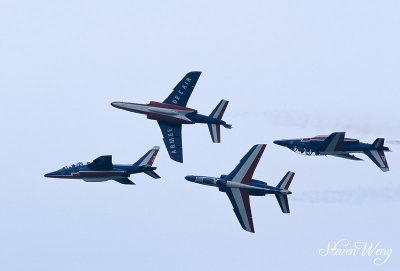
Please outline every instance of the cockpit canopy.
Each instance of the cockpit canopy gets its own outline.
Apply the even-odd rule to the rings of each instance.
[[[77,167],[80,167],[88,164],[91,162],[84,162],[86,163],[82,162],[78,162],[73,164],[72,165],[63,167],[62,169],[69,169]]]

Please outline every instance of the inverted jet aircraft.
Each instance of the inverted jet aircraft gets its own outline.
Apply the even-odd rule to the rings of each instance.
[[[112,102],[111,105],[117,108],[136,113],[145,114],[148,119],[157,120],[163,135],[163,139],[171,159],[178,162],[183,162],[182,143],[182,136],[181,134],[182,124],[207,123],[213,143],[221,143],[220,130],[220,125],[229,129],[233,127],[221,119],[228,104],[228,101],[222,99],[209,116],[198,114],[197,110],[186,107],[191,94],[202,72],[194,71],[188,73],[176,86],[171,94],[161,103],[152,101],[148,104],[144,104],[121,102]]]
[[[157,168],[152,166],[159,150],[159,146],[155,146],[139,159],[136,163],[128,165],[112,164],[112,156],[110,155],[100,156],[91,162],[85,163],[80,162],[67,167],[64,167],[59,170],[45,174],[45,177],[53,178],[74,179],[82,179],[87,182],[101,182],[109,180],[113,180],[122,184],[131,185],[136,184],[128,178],[131,174],[144,173],[156,179],[161,178],[154,170]]]
[[[274,143],[288,148],[295,152],[307,155],[329,155],[352,160],[363,160],[351,154],[352,153],[365,153],[383,172],[389,171],[388,164],[384,152],[386,151],[390,151],[389,148],[384,146],[384,138],[378,138],[371,144],[361,142],[357,139],[345,138],[345,132],[335,132],[328,136],[318,136],[310,138],[296,139],[275,140]]]
[[[218,187],[220,191],[226,193],[233,206],[233,210],[243,229],[254,233],[254,229],[252,216],[249,196],[264,196],[268,194],[274,194],[278,202],[283,213],[290,213],[287,195],[292,193],[288,189],[291,183],[295,173],[289,171],[279,183],[276,187],[267,185],[268,183],[251,178],[264,151],[266,144],[260,144],[252,147],[242,159],[232,172],[228,175],[222,175],[219,177],[195,176],[191,175],[185,177],[185,179],[191,182]]]

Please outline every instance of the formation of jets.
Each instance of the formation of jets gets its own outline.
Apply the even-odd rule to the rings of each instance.
[[[148,119],[157,120],[163,135],[163,140],[169,155],[172,160],[183,163],[182,131],[182,124],[206,123],[208,126],[213,143],[221,143],[220,126],[231,129],[232,125],[225,122],[222,118],[228,104],[228,100],[221,100],[209,116],[199,114],[196,110],[186,106],[201,73],[197,71],[187,73],[170,94],[162,103],[152,101],[147,104],[120,102],[111,102],[112,106],[123,110],[146,115]],[[256,196],[275,195],[279,205],[283,213],[290,213],[288,201],[289,187],[295,174],[290,170],[276,186],[271,186],[261,180],[251,179],[267,144],[257,144],[250,149],[230,174],[215,177],[188,175],[184,178],[188,181],[204,185],[218,187],[219,191],[226,193],[233,207],[234,212],[242,228],[249,232],[254,232],[254,228],[250,203],[250,196]],[[275,140],[275,144],[286,147],[296,152],[307,155],[329,155],[352,160],[362,160],[351,153],[364,153],[383,171],[389,170],[384,151],[391,151],[384,144],[384,138],[378,138],[371,144],[363,143],[356,139],[346,138],[344,132],[335,132],[328,136],[318,136],[310,138]],[[50,178],[75,179],[81,179],[87,182],[100,182],[113,180],[122,184],[131,185],[136,184],[129,179],[131,174],[144,173],[156,179],[161,178],[155,171],[153,164],[159,150],[159,146],[155,146],[145,154],[136,162],[132,164],[112,164],[112,155],[103,155],[87,163],[80,162],[43,175]]]

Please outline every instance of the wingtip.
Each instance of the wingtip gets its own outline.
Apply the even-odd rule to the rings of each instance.
[[[171,157],[171,159],[177,162],[182,163],[183,163],[183,159],[175,159]]]

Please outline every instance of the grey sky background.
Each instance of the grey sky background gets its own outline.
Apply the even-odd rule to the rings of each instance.
[[[286,270],[395,270],[400,264],[398,234],[400,144],[387,145],[393,150],[387,157],[391,171],[383,174],[366,156],[360,155],[366,161],[358,162],[329,157],[305,157],[273,144],[274,139],[311,136],[345,130],[348,136],[371,142],[377,137],[400,140],[399,86],[400,60],[400,5],[398,1],[100,1],[4,1],[0,3],[0,68],[2,177],[0,193],[0,270],[218,270],[263,270],[280,268]],[[110,107],[112,101],[147,102],[151,100],[162,101],[185,74],[193,70],[203,71],[188,105],[208,115],[222,98],[231,101],[223,118],[235,128],[231,130],[222,129],[222,144],[212,144],[206,125],[188,125],[183,127],[184,165],[169,160],[157,123],[138,115]],[[227,197],[214,188],[188,183],[183,177],[189,174],[217,176],[231,171],[249,148],[258,143],[269,144],[253,177],[275,185],[289,169],[297,173],[291,187],[290,215],[282,214],[274,197],[252,197],[251,201],[256,234],[249,234],[241,229]],[[144,174],[131,176],[137,186],[129,187],[114,182],[86,183],[82,181],[45,179],[42,174],[78,161],[90,161],[101,155],[112,154],[114,162],[132,163],[155,144],[162,147],[155,163],[162,180],[154,180]],[[392,256],[384,266],[373,266],[373,258],[320,256],[318,250],[344,237],[351,241],[382,242],[381,248],[393,248]]]

